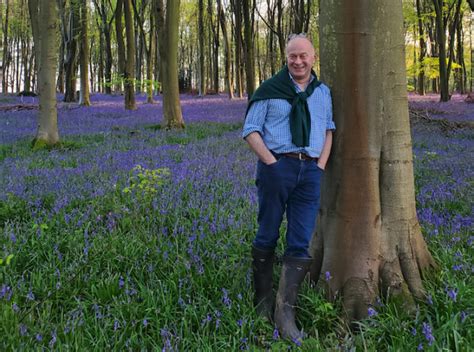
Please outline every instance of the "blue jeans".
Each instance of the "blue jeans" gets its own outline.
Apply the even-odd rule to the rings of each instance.
[[[258,160],[256,183],[258,191],[258,201],[259,205],[258,222],[259,227],[253,245],[259,249],[272,250],[276,247],[279,236],[279,231],[283,216],[286,210],[287,223],[286,244],[285,256],[304,257],[310,257],[308,250],[312,234],[315,226],[316,216],[319,210],[320,200],[320,181],[324,171],[319,168],[314,160],[303,160],[282,156],[275,164],[267,165]]]

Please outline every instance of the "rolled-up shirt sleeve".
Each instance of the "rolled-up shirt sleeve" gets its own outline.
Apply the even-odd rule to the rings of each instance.
[[[263,125],[264,125],[267,112],[268,104],[268,100],[260,100],[253,103],[250,108],[247,114],[242,134],[242,138],[246,138],[250,134],[253,132],[258,132],[263,136]]]
[[[331,93],[328,88],[327,92],[327,96],[326,103],[327,104],[326,111],[326,130],[331,130],[333,131],[337,129],[333,120],[333,109]]]

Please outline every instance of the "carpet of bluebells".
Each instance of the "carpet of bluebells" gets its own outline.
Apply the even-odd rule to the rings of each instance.
[[[299,322],[309,337],[300,345],[281,340],[275,328],[255,315],[252,305],[250,258],[250,243],[256,228],[255,158],[240,137],[246,100],[229,100],[223,96],[182,96],[183,115],[187,126],[185,131],[164,131],[160,126],[162,104],[158,96],[156,105],[145,104],[145,96],[137,96],[137,111],[124,111],[123,96],[93,95],[91,108],[58,102],[61,146],[51,150],[31,150],[30,143],[36,129],[37,97],[0,96],[0,290],[0,350],[161,350],[165,351],[294,350],[312,351],[325,350],[453,350],[466,351],[474,348],[473,216],[474,134],[471,128],[448,128],[416,121],[412,125],[418,214],[426,240],[440,267],[440,271],[424,282],[428,292],[428,300],[409,313],[395,303],[381,300],[372,308],[359,333],[352,333],[343,319],[340,302],[331,303],[305,284],[299,304]],[[448,107],[443,116],[462,121],[474,119],[467,103],[458,98],[450,115]],[[434,102],[425,97],[411,103],[413,108],[425,111]]]

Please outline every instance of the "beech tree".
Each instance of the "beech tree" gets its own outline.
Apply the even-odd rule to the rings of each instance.
[[[321,209],[317,232],[313,239],[312,248],[315,261],[311,271],[311,280],[318,281],[320,274],[326,280],[329,297],[342,296],[345,309],[351,319],[362,319],[378,294],[423,298],[422,272],[436,265],[426,246],[416,214],[412,150],[407,100],[402,8],[402,2],[390,0],[321,0],[320,25],[321,79],[331,87],[334,103],[334,119],[337,127],[330,161],[328,165],[322,190]]]
[[[34,43],[36,49],[38,68],[38,82],[39,104],[38,129],[33,144],[34,147],[41,147],[45,145],[53,145],[59,142],[59,136],[57,122],[56,81],[57,57],[57,20],[58,14],[55,1],[45,0],[29,0],[28,4],[32,29],[33,33]]]
[[[179,98],[178,71],[178,40],[179,12],[180,0],[167,0],[165,10],[163,0],[158,0],[156,4],[156,12],[159,49],[163,97],[163,115],[165,128],[170,129],[180,129],[185,127]]]

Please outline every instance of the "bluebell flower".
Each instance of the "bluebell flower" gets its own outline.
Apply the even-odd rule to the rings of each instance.
[[[368,310],[368,315],[369,317],[373,317],[377,315],[378,314],[376,310],[371,307],[369,307]]]
[[[20,324],[20,335],[23,336],[27,335],[27,329],[26,325],[22,324]]]
[[[423,326],[422,330],[425,337],[428,342],[428,346],[429,344],[431,346],[435,339],[433,335],[432,336],[432,331],[431,327],[428,323],[424,322],[423,321]]]
[[[277,340],[281,337],[280,336],[278,329],[275,327],[273,331],[273,340]]]

